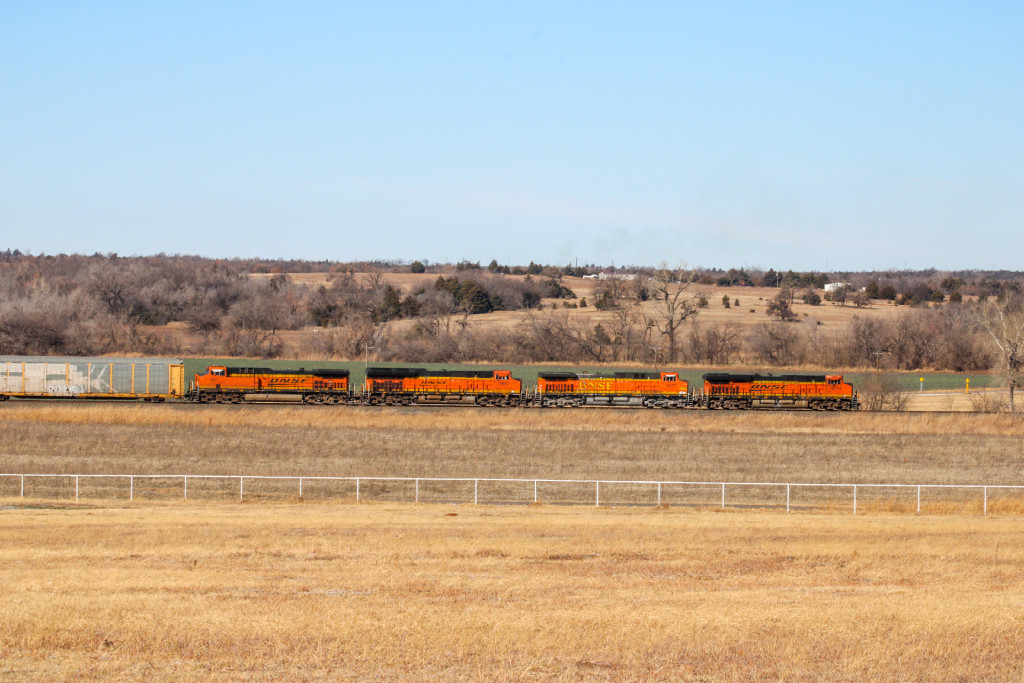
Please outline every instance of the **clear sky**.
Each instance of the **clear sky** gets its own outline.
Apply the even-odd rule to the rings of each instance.
[[[216,256],[529,262],[753,266],[815,270],[939,267],[1024,269],[1024,2],[707,2],[597,3],[293,2],[104,2],[11,0],[0,4],[0,247],[39,252],[189,253]]]

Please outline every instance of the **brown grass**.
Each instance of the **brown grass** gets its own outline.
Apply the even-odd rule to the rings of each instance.
[[[61,509],[5,509],[0,527],[0,671],[7,680],[203,679],[448,680],[1019,680],[1024,673],[1024,624],[1019,617],[1024,598],[1022,520],[1010,518],[823,517],[533,508],[193,504]]]
[[[926,435],[1024,436],[1024,424],[1019,415],[998,413],[951,415],[927,413],[819,413],[803,411],[740,411],[736,412],[623,409],[496,409],[457,407],[385,408],[306,406],[279,404],[235,406],[163,404],[17,401],[1,405],[0,424],[23,422],[74,425],[142,425],[190,428],[207,426],[268,428],[291,427],[394,429],[452,431],[480,430],[495,431],[575,431],[703,433],[919,434]],[[921,396],[942,399],[939,393]]]
[[[433,477],[863,484],[1022,485],[1020,441],[1024,427],[1018,417],[1002,414],[878,414],[738,413],[628,410],[564,410],[385,409],[288,406],[200,406],[12,403],[0,409],[0,472],[29,473],[380,477]],[[980,512],[980,491],[927,489],[923,494],[924,512]],[[794,506],[848,512],[852,491],[847,488],[803,488],[793,491]],[[916,504],[916,490],[862,490],[860,509],[898,511]],[[785,501],[785,489],[770,486],[729,489],[729,504],[777,507]],[[664,489],[662,502],[708,508],[721,499],[715,486]],[[608,486],[602,493],[603,503],[653,505],[657,500],[653,487]],[[238,482],[191,482],[190,496],[227,501],[238,495]],[[540,498],[585,504],[594,500],[593,486],[551,486]],[[295,483],[255,482],[247,489],[255,499],[288,500],[296,495]],[[73,481],[32,480],[27,496],[74,498]],[[125,482],[108,479],[88,482],[81,496],[127,498]],[[485,489],[484,500],[516,502],[532,501],[532,487],[510,486]],[[412,500],[411,484],[391,484],[365,488],[364,494],[375,500]],[[313,498],[352,499],[356,491],[341,485],[310,484],[303,494]],[[472,500],[472,489],[452,484],[446,489],[424,490],[423,500]],[[993,492],[992,510],[1009,513],[1021,507],[1021,493]],[[148,496],[177,498],[184,485],[180,479],[149,487]],[[0,496],[17,495],[20,482],[0,478]]]
[[[99,479],[85,482],[80,503],[68,481],[33,487],[22,500],[8,481],[0,487],[0,674],[11,680],[170,679],[478,680],[1019,680],[1024,673],[1022,606],[1024,501],[999,489],[990,490],[989,517],[982,517],[979,491],[924,489],[922,517],[917,517],[914,489],[860,489],[857,518],[850,515],[850,489],[793,488],[792,508],[836,515],[716,511],[719,489],[664,488],[665,507],[654,507],[652,487],[603,487],[603,503],[644,507],[400,505],[381,501],[410,499],[409,484],[364,484],[361,506],[348,485],[308,482],[300,503],[293,482],[247,481],[247,502],[238,503],[237,482],[189,480],[190,501],[180,503],[181,479],[136,484],[136,501],[128,503],[123,480]],[[597,410],[573,411],[16,403],[0,406],[0,471],[33,472],[495,477],[1019,484],[1021,424],[1015,415],[754,413],[750,414]],[[778,487],[732,487],[730,506],[784,508],[786,492]],[[472,500],[472,489],[422,484],[422,500]],[[544,498],[586,503],[594,490],[553,484]],[[528,503],[532,491],[485,486],[484,500]]]

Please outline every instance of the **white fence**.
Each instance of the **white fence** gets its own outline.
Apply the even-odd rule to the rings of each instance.
[[[932,505],[958,505],[953,511],[989,513],[991,496],[999,496],[999,503],[1014,502],[1012,513],[1024,513],[1024,485],[860,484],[757,482],[722,482],[490,478],[369,477],[126,474],[0,474],[0,496],[26,497],[26,482],[30,498],[55,499],[70,498],[70,486],[73,481],[75,501],[86,495],[93,498],[125,497],[129,499],[179,497],[189,499],[190,486],[203,497],[264,499],[276,496],[306,498],[312,487],[334,484],[335,489],[312,497],[367,501],[467,503],[480,504],[547,504],[608,506],[673,505],[709,508],[833,511],[857,513],[859,504],[878,508],[880,494],[882,508],[922,512],[922,493],[931,498]]]

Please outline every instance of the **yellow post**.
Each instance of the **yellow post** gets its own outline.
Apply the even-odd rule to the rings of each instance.
[[[965,393],[969,394],[969,385],[970,379],[966,377],[965,382]]]
[[[920,392],[923,392],[923,388],[924,378],[922,377],[920,377]]]

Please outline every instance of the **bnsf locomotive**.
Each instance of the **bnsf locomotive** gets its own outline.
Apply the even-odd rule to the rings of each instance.
[[[702,407],[713,409],[800,409],[823,410],[852,410],[858,408],[857,395],[850,384],[844,382],[841,375],[778,375],[710,373],[703,375],[704,387],[701,402]]]
[[[644,373],[640,372],[620,372],[604,375],[579,374],[568,372],[547,372],[539,374],[533,403],[540,406],[579,407],[586,405],[628,405],[664,408],[684,408],[689,406],[688,383],[680,379],[677,372]]]
[[[519,406],[523,398],[522,384],[519,379],[513,378],[510,370],[462,371],[436,371],[417,368],[369,368],[366,372],[366,380],[363,392],[363,402],[368,404],[405,405],[416,403],[460,403],[484,406]]]
[[[220,366],[209,366],[205,373],[196,375],[186,399],[197,402],[243,402],[247,396],[299,396],[303,402],[324,404],[350,402],[349,382],[349,372],[345,370],[322,369],[276,370],[265,368],[243,368]]]
[[[677,372],[618,372],[607,374],[560,372],[541,372],[536,387],[525,391],[520,380],[513,377],[510,370],[447,371],[416,368],[368,368],[362,392],[350,391],[347,370],[278,371],[261,368],[236,368],[212,366],[196,377],[186,399],[201,402],[243,402],[247,396],[299,395],[305,403],[349,403],[371,405],[456,404],[487,406],[581,407],[586,406],[632,406],[654,408],[855,410],[859,408],[856,391],[838,375],[772,375],[717,373],[705,374],[702,393],[692,394]]]

